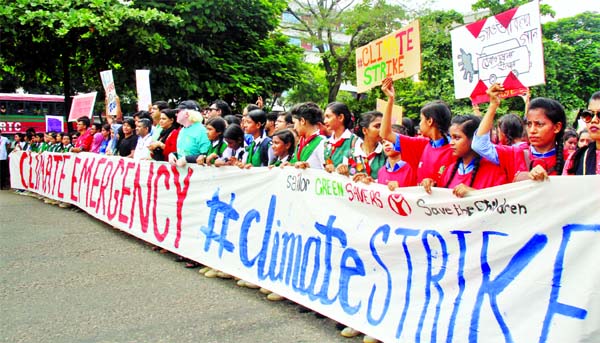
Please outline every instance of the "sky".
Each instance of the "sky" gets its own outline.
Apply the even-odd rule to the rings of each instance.
[[[594,11],[598,12],[598,8],[600,8],[600,0],[543,0],[542,3],[550,5],[556,13],[555,19],[548,17],[543,19],[542,22],[573,16],[586,11]],[[429,2],[433,3],[431,8],[447,10],[453,9],[461,13],[467,13],[472,12],[471,5],[477,1],[475,0],[412,0],[413,3],[424,3]]]

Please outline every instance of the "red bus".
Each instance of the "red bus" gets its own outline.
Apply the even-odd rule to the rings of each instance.
[[[46,132],[45,115],[65,116],[64,96],[60,95],[17,94],[15,93],[0,93],[0,129],[3,134],[25,133],[28,128],[34,128],[36,132]],[[63,128],[64,132],[67,128],[66,119]]]

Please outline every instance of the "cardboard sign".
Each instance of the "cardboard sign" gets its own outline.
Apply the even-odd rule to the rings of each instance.
[[[117,114],[117,95],[114,81],[113,77],[112,70],[107,70],[100,72],[102,82],[106,95],[108,99],[108,115],[115,117]]]
[[[58,116],[46,115],[45,118],[46,128],[45,132],[63,132],[64,130],[64,117],[62,116]]]
[[[11,185],[76,205],[91,215],[127,233],[183,256],[257,284],[362,332],[387,342],[592,342],[600,333],[600,217],[600,192],[580,192],[584,189],[600,189],[600,176],[552,176],[549,182],[521,182],[474,192],[463,198],[456,198],[449,189],[434,188],[430,195],[420,187],[399,188],[392,193],[385,185],[354,183],[347,177],[315,169],[269,168],[206,167],[195,164],[180,168],[164,163],[88,153],[69,154],[13,152],[10,157]]]
[[[152,103],[151,96],[150,80],[149,78],[150,70],[136,70],[136,87],[138,99],[138,111],[148,111],[149,107]]]
[[[402,124],[403,113],[403,109],[402,106],[396,105],[394,103],[392,111],[392,124]],[[387,106],[387,100],[377,99],[376,104],[376,110],[382,113],[385,113],[385,110]]]
[[[94,106],[97,92],[91,92],[93,93],[81,94],[73,97],[68,121],[70,122],[77,121],[78,118],[83,117],[87,117],[92,119]]]
[[[412,76],[421,71],[421,55],[419,21],[414,21],[406,27],[394,32],[356,49],[356,61],[357,89],[358,93],[362,93],[381,84],[382,80],[387,77],[391,77],[395,80]]]
[[[541,28],[538,2],[534,1],[527,4],[497,15],[451,30],[455,95],[457,99],[470,97],[475,104],[489,101],[489,97],[485,93],[491,84],[498,82],[504,85],[506,92],[501,97],[517,96],[527,91],[528,87],[545,83],[544,65]]]

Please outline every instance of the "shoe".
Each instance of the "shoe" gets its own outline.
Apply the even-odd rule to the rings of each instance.
[[[224,279],[229,279],[233,278],[233,276],[229,274],[225,273],[221,271],[220,270],[217,274],[217,277]]]
[[[271,301],[281,301],[285,299],[284,297],[274,292],[267,295],[267,299]]]
[[[71,206],[71,205],[67,203],[61,202],[59,205],[60,208],[70,208]]]
[[[360,334],[361,334],[360,332],[350,327],[347,327],[343,329],[340,334],[344,337],[350,338],[358,336]]]
[[[308,313],[312,311],[312,310],[308,308],[301,305],[298,308],[298,312],[301,313]]]
[[[195,262],[191,261],[192,262],[188,262],[185,264],[185,268],[190,268],[188,269],[196,268],[200,266],[201,265]]]
[[[151,249],[153,251],[157,251],[161,249],[159,246],[152,246]]]
[[[379,340],[371,336],[365,335],[363,338],[363,343],[379,343]]]
[[[210,278],[216,278],[218,273],[218,271],[214,269],[210,269],[205,273],[204,274],[205,277]]]
[[[200,268],[199,273],[204,275],[204,274],[210,270],[212,269],[209,267],[202,267],[204,268]]]
[[[165,254],[169,252],[168,250],[164,249],[160,249],[159,253],[161,254]]]
[[[241,279],[237,281],[236,284],[237,286],[242,287],[246,287],[246,283],[248,283],[244,280]]]
[[[273,292],[265,288],[260,287],[259,292],[263,294],[267,295]]]
[[[176,256],[178,257],[174,259],[174,261],[179,263],[184,262],[188,261],[187,260],[187,259],[181,256]]]
[[[258,289],[261,287],[257,285],[249,282],[245,281],[244,287],[252,289]]]

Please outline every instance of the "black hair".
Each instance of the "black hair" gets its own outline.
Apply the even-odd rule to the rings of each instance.
[[[161,114],[164,114],[165,116],[173,121],[172,127],[177,128],[179,128],[180,124],[176,121],[178,111],[175,109],[166,108],[166,109],[161,110]]]
[[[153,103],[153,105],[157,107],[161,113],[164,109],[168,109],[169,107],[167,102],[162,100],[160,100]]]
[[[368,129],[369,125],[377,118],[382,118],[383,116],[382,112],[376,111],[369,111],[364,113],[360,114],[359,119],[357,122],[357,129],[355,133],[357,136],[364,139],[364,134],[361,129]]]
[[[286,125],[294,124],[293,123],[292,115],[290,113],[286,112],[283,112],[278,114],[278,118],[279,116],[283,116],[286,123]]]
[[[412,137],[416,136],[416,131],[414,123],[410,118],[406,118],[406,117],[402,119],[402,125],[405,129],[406,127],[406,134],[404,135]]]
[[[318,105],[312,102],[306,102],[304,103],[298,104],[291,108],[290,112],[293,117],[300,119],[302,118],[312,125],[316,125],[323,121],[323,112]]]
[[[84,124],[87,129],[90,125],[90,119],[87,117],[81,117],[77,119],[77,122],[80,122]]]
[[[103,126],[102,124],[102,129],[104,129],[106,131],[110,132],[111,130],[111,125],[109,124],[104,124]]]
[[[257,109],[258,110],[253,110],[248,113],[248,118],[249,118],[254,122],[260,124],[260,130],[261,136],[264,131],[265,124],[267,119],[266,114],[263,110]]]
[[[95,129],[99,132],[101,130],[102,126],[100,123],[94,123],[92,124]]]
[[[556,154],[556,164],[551,170],[547,171],[549,175],[552,171],[556,171],[560,175],[564,166],[563,145],[563,137],[566,127],[566,115],[563,107],[557,100],[546,98],[536,98],[531,101],[528,112],[537,109],[542,109],[549,120],[554,124],[561,123],[561,130],[557,133],[555,138]]]
[[[227,123],[224,118],[218,117],[212,117],[214,118],[210,118],[206,123],[205,126],[210,126],[214,128],[217,133],[219,133],[219,136],[222,141],[223,137],[223,136],[225,129],[226,131]]]
[[[523,135],[524,126],[522,119],[518,115],[514,114],[507,114],[500,118],[498,122],[498,126],[499,130],[503,133],[507,140],[507,145],[510,146],[514,144],[515,139],[520,139]]]
[[[248,113],[255,110],[260,110],[261,108],[255,104],[248,104],[245,109],[247,110],[247,114]]]
[[[228,104],[228,103],[222,100],[218,99],[219,100],[215,100],[212,104],[214,104],[217,108],[221,110],[221,116],[225,117],[224,116],[232,114],[231,108]]]
[[[227,123],[229,125],[233,124],[240,125],[241,125],[241,120],[235,115],[231,115],[231,114],[223,117],[223,118]]]
[[[223,138],[225,138],[233,140],[239,143],[239,144],[242,148],[244,145],[244,132],[240,126],[236,124],[230,124],[225,130],[223,134]]]
[[[420,112],[428,119],[432,119],[435,126],[441,133],[445,137],[447,136],[451,121],[451,113],[450,109],[446,103],[440,100],[436,100],[427,104],[422,108]]]
[[[136,117],[139,119],[148,119],[151,121],[152,119],[150,113],[151,112],[145,111],[139,111],[133,114],[134,119]]]
[[[276,136],[280,138],[284,144],[286,144],[290,143],[290,147],[288,149],[288,156],[293,156],[293,154],[296,148],[295,136],[293,132],[291,130],[287,129],[283,129],[275,132],[272,137],[276,137]]]
[[[279,112],[275,112],[273,111],[268,113],[267,112],[266,119],[267,117],[267,121],[271,121],[274,122],[276,121],[279,114]]]
[[[326,109],[329,109],[337,116],[343,115],[344,117],[343,124],[345,129],[351,130],[354,126],[354,116],[346,104],[341,102],[332,102],[326,106]]]
[[[146,118],[140,118],[140,120],[138,121],[141,125],[142,126],[146,128],[150,129],[152,125],[152,121],[150,119]]]
[[[570,138],[574,138],[578,139],[578,137],[577,132],[572,129],[566,129],[564,133],[563,142],[565,142]]]
[[[468,138],[472,140],[477,129],[481,121],[480,117],[473,115],[458,115],[451,120],[451,125],[457,125],[460,129]],[[474,167],[471,173],[471,179],[468,187],[472,187],[476,177],[479,167],[481,159],[480,155],[476,154],[474,161],[473,159]],[[459,157],[456,162],[453,169],[448,181],[444,187],[447,188],[449,186],[456,174],[459,166],[462,160],[462,157]]]
[[[408,133],[408,132],[407,128],[402,125],[398,124],[392,124],[391,127],[392,132],[397,133],[395,134],[407,135]]]

